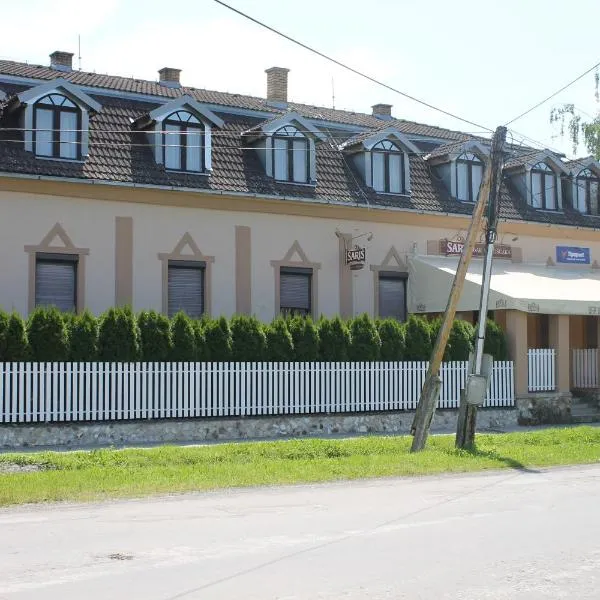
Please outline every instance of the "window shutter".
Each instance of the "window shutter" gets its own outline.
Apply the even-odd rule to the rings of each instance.
[[[306,140],[302,139],[297,140],[295,138],[292,143],[293,159],[293,178],[294,182],[307,183],[307,145]]]
[[[281,271],[280,276],[280,310],[291,309],[310,314],[311,310],[311,270],[303,270],[294,271]]]
[[[36,130],[35,134],[36,138],[36,145],[35,150],[37,155],[42,156],[53,156],[53,111],[48,109],[36,108]]]
[[[35,286],[35,306],[56,306],[60,311],[68,312],[76,310],[76,260],[42,260],[38,259],[36,263]]]
[[[405,320],[405,309],[406,303],[405,299],[406,287],[406,282],[405,278],[399,277],[391,277],[379,276],[379,316],[383,318],[388,317],[395,318],[402,321]]]
[[[171,317],[181,310],[191,317],[196,318],[200,317],[204,312],[204,266],[199,266],[169,265],[168,270],[168,315]]]
[[[76,159],[78,155],[78,131],[78,117],[76,113],[72,112],[62,111],[60,114],[60,157],[65,158]]]
[[[466,162],[460,161],[457,164],[457,199],[463,201],[469,201],[468,182],[468,166]]]
[[[385,192],[385,155],[381,152],[372,152],[372,186],[376,192]]]
[[[286,139],[276,138],[275,137],[273,146],[274,160],[274,175],[275,179],[285,181],[289,179],[288,170],[288,145]]]
[[[483,174],[483,169],[482,165],[473,163],[471,167],[472,169],[472,199],[474,202],[477,201],[479,192],[481,186]]]

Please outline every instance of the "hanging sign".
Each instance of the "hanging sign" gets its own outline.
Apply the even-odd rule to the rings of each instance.
[[[350,268],[352,270],[359,270],[363,268],[365,264],[366,260],[366,248],[355,245],[353,248],[346,250],[346,263]]]
[[[590,249],[588,248],[577,247],[557,246],[556,249],[556,262],[564,264],[590,264],[591,260]]]
[[[455,240],[442,239],[439,243],[440,244],[439,248],[440,254],[447,256],[459,256],[463,253],[464,243],[463,239]],[[512,247],[508,245],[498,244],[494,246],[493,258],[512,259]],[[482,258],[485,254],[485,244],[477,243],[474,248],[473,253],[473,257],[477,257]]]

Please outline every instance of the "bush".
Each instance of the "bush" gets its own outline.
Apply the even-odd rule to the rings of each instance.
[[[194,333],[195,347],[195,360],[201,362],[209,360],[208,348],[206,343],[205,328],[208,322],[206,318],[194,320],[192,323]]]
[[[0,310],[0,362],[5,361],[6,347],[6,339],[9,321],[9,317],[7,313]]]
[[[506,337],[504,332],[500,326],[494,321],[487,319],[484,347],[484,353],[491,354],[495,360],[501,361],[508,360],[508,351]]]
[[[208,320],[204,328],[205,344],[205,351],[206,359],[215,362],[226,362],[232,359],[232,335],[228,320],[224,317],[219,317],[218,319]]]
[[[475,331],[473,325],[466,321],[457,318],[454,322],[450,332],[449,341],[451,348],[451,352],[447,360],[458,361],[465,361],[469,359],[469,354],[474,350],[473,342]]]
[[[76,362],[90,362],[96,360],[98,349],[98,321],[89,311],[85,311],[80,315],[76,315],[66,320],[68,329],[69,345],[69,360]]]
[[[172,342],[170,351],[169,360],[177,362],[191,362],[196,360],[197,348],[195,324],[184,312],[180,311],[172,318],[170,325],[170,335]]]
[[[232,353],[232,357],[233,361],[246,362],[259,361],[264,360],[266,352],[266,336],[263,327],[256,317],[243,315],[236,315],[231,319]]]
[[[310,317],[305,317],[297,315],[287,320],[288,329],[291,335],[294,349],[294,360],[300,362],[307,362],[319,360],[319,334],[314,322]]]
[[[172,343],[169,319],[165,316],[152,310],[144,310],[139,313],[137,321],[140,334],[141,356],[142,360],[149,362],[163,362],[169,359]]]
[[[131,309],[127,308],[111,308],[101,317],[99,329],[98,354],[99,360],[114,362],[129,362],[138,360],[140,356],[140,335],[137,323]]]
[[[69,351],[68,344],[67,329],[61,312],[56,307],[38,307],[30,315],[27,324],[27,338],[29,343],[30,355],[31,360],[42,362],[67,361]]]
[[[266,340],[267,347],[266,350],[266,360],[270,361],[287,362],[296,360],[294,353],[294,349],[293,340],[289,330],[286,320],[281,317],[277,317],[272,323],[265,328]]]
[[[319,340],[319,357],[321,361],[347,361],[351,342],[350,333],[346,324],[337,316],[331,319],[321,318],[318,324]]]
[[[431,328],[427,320],[420,316],[410,315],[406,324],[405,337],[405,360],[412,361],[429,361],[431,356],[433,345],[431,337]]]
[[[5,339],[4,358],[5,362],[18,362],[28,360],[29,356],[29,350],[24,319],[18,313],[13,312],[8,319]]]
[[[376,324],[381,342],[380,358],[384,361],[400,361],[404,360],[405,348],[405,327],[395,319],[391,318],[378,320]]]
[[[350,321],[350,330],[351,344],[349,350],[349,359],[355,361],[375,361],[380,358],[381,344],[381,340],[377,329],[374,322],[366,313]]]

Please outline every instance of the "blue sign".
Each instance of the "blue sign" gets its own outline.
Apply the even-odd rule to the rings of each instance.
[[[556,262],[566,264],[590,264],[591,260],[589,248],[558,246],[556,248]]]

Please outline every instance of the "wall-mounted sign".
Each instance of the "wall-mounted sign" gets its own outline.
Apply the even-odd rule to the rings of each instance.
[[[444,239],[439,241],[439,248],[440,254],[447,256],[458,256],[462,254],[464,246],[464,241],[460,239],[458,240],[452,240]],[[494,246],[493,258],[512,259],[512,247],[508,245],[499,244]],[[473,257],[483,257],[485,253],[485,244],[477,243],[474,248],[473,253]]]
[[[363,268],[365,264],[366,260],[366,248],[355,245],[353,248],[346,250],[346,263],[350,268],[352,270],[359,270]]]
[[[590,264],[591,260],[590,249],[588,248],[577,247],[557,246],[556,249],[556,262],[566,264]]]

